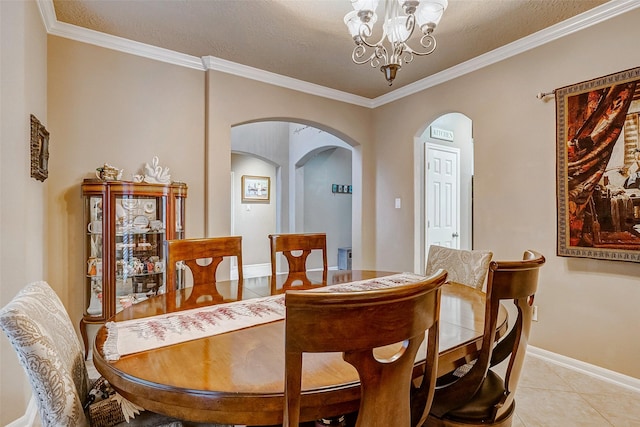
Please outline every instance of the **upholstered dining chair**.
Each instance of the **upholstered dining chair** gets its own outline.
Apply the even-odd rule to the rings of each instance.
[[[47,427],[83,427],[89,425],[91,408],[85,412],[85,407],[93,381],[89,377],[84,358],[83,349],[73,327],[72,323],[61,301],[51,287],[44,281],[27,284],[0,312],[0,328],[5,332],[18,356],[19,361],[27,374],[37,406],[42,426]],[[115,421],[108,426],[182,426],[181,421],[143,410],[117,394],[111,397],[119,399],[120,405],[109,405],[114,412],[103,418],[113,420],[125,420],[120,422]],[[141,412],[127,423],[122,411],[122,404]]]
[[[243,287],[242,236],[230,236],[228,237],[221,237],[169,240],[165,241],[167,261],[167,293],[175,292],[176,288],[177,272],[176,263],[181,262],[191,271],[193,278],[193,287],[192,294],[188,299],[202,298],[211,299],[215,302],[223,302],[232,300],[231,298],[225,299],[216,286],[216,275],[219,264],[227,257],[236,257],[238,269],[238,281],[237,298],[233,298],[241,301]]]
[[[531,325],[534,297],[537,290],[539,271],[546,259],[536,251],[526,250],[521,261],[494,261],[490,263],[487,283],[485,321],[482,344],[478,357],[465,375],[451,383],[437,387],[429,416],[424,426],[447,426],[451,427],[474,426],[511,426],[515,408],[514,396],[523,365]],[[508,334],[496,344],[496,330],[498,314],[501,303],[509,301],[515,305],[517,316]],[[496,373],[495,366],[503,362],[507,365],[504,378]],[[418,420],[414,425],[422,425]]]
[[[271,254],[271,271],[272,277],[276,277],[277,261],[277,256],[279,252],[286,258],[288,265],[288,276],[282,287],[283,291],[289,288],[304,289],[313,287],[310,280],[306,277],[307,265],[307,259],[313,251],[321,251],[323,266],[323,282],[326,282],[326,276],[328,268],[326,242],[326,233],[309,233],[295,234],[269,234]]]
[[[429,247],[426,270],[427,276],[439,269],[445,269],[448,273],[448,281],[463,284],[481,290],[484,286],[493,252],[486,250],[467,250],[457,249],[435,245]]]
[[[286,316],[285,327],[285,392],[284,427],[298,426],[300,415],[303,353],[332,352],[342,352],[344,360],[355,367],[359,375],[361,395],[356,427],[409,427],[411,419],[410,395],[415,357],[428,329],[428,338],[425,371],[420,392],[426,395],[422,419],[426,419],[435,385],[435,374],[437,367],[439,319],[440,287],[446,281],[446,273],[442,270],[418,283],[390,288],[366,291],[333,293],[316,290],[296,291],[288,290],[285,295]],[[384,346],[403,343],[395,354],[382,360],[374,355],[374,349]]]

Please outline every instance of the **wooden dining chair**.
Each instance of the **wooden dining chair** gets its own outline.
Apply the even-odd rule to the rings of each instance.
[[[361,395],[356,427],[410,427],[410,390],[412,386],[412,375],[416,354],[428,331],[427,352],[422,391],[427,394],[423,416],[426,419],[434,387],[438,353],[440,286],[446,281],[446,272],[440,271],[434,275],[414,284],[370,291],[332,293],[315,290],[299,291],[287,291],[285,295],[286,314],[285,327],[285,392],[284,427],[298,426],[301,408],[304,403],[301,391],[303,353],[342,352],[344,360],[355,367],[359,375]],[[392,357],[379,359],[373,354],[376,348],[399,343],[403,343]]]
[[[229,237],[222,237],[170,240],[165,241],[167,258],[167,293],[175,293],[177,281],[177,273],[176,262],[182,262],[191,271],[193,278],[193,296],[188,299],[201,298],[209,298],[216,302],[227,301],[216,287],[216,275],[219,264],[227,257],[236,257],[238,269],[238,279],[237,300],[241,300],[243,287],[242,236],[231,236]]]
[[[326,283],[326,276],[328,268],[326,249],[326,233],[305,233],[301,234],[271,234],[268,236],[270,240],[271,258],[271,273],[274,278],[277,273],[277,254],[280,253],[286,258],[288,265],[288,276],[282,286],[281,293],[289,288],[306,289],[313,287],[312,283],[305,274],[308,268],[307,263],[307,259],[313,251],[321,251],[323,266],[323,282]]]
[[[429,275],[439,269],[445,269],[448,273],[448,282],[453,282],[463,284],[477,289],[482,290],[488,274],[489,266],[493,253],[487,250],[465,250],[446,247],[435,245],[431,245],[429,249],[426,268],[426,274]]]
[[[539,270],[545,262],[545,258],[535,251],[527,250],[524,254],[522,261],[494,261],[490,263],[487,284],[484,330],[482,344],[478,357],[465,375],[448,384],[437,387],[429,416],[424,426],[447,426],[451,427],[474,426],[511,426],[515,408],[514,396],[524,361],[531,323],[534,298],[537,289]],[[517,316],[508,334],[495,344],[498,313],[501,303],[510,301],[515,305]],[[506,372],[503,378],[495,372],[495,366],[502,362],[506,362]],[[424,425],[417,420],[413,425],[417,426]]]

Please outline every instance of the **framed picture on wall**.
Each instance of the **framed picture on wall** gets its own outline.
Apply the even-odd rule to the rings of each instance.
[[[640,132],[640,67],[561,88],[556,90],[557,158],[558,254],[564,256],[640,262]]]
[[[270,177],[260,176],[256,176],[242,175],[242,202],[269,202],[270,198]]]
[[[43,182],[48,176],[49,143],[49,133],[39,120],[33,115],[30,116],[31,128],[30,146],[31,156],[31,177]]]

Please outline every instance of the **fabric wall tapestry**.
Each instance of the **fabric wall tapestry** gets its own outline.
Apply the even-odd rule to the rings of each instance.
[[[556,92],[557,160],[558,255],[563,256],[640,262],[640,67],[555,90]]]

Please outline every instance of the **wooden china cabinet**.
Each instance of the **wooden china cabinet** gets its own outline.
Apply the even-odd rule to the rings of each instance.
[[[85,250],[84,311],[80,326],[86,356],[89,352],[87,332],[87,324],[101,324],[127,306],[166,291],[166,271],[164,247],[164,240],[185,238],[185,205],[187,194],[187,185],[183,183],[160,184],[138,183],[122,181],[105,181],[87,178],[82,185],[82,194],[84,201]]]

